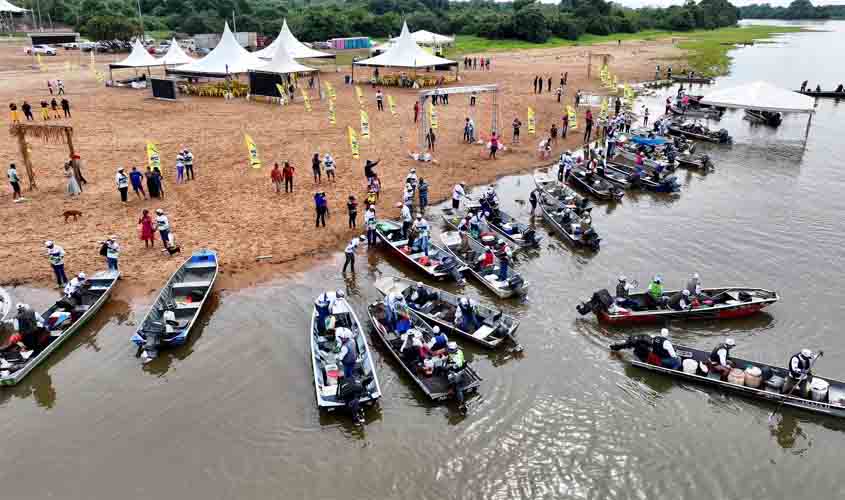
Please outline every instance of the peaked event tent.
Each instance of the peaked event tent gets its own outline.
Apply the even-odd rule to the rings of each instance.
[[[209,54],[202,58],[176,68],[167,70],[168,73],[200,77],[224,77],[229,74],[247,73],[250,68],[255,67],[263,63],[259,58],[242,47],[237,41],[226,22],[220,42]]]
[[[420,30],[412,33],[412,37],[418,45],[427,46],[433,46],[450,45],[454,43],[454,37],[442,35],[425,30]],[[391,39],[392,42],[398,40],[398,37]]]
[[[387,51],[374,57],[355,62],[354,65],[365,66],[399,67],[404,68],[421,68],[444,65],[457,65],[456,62],[430,54],[421,48],[414,40],[407,27],[407,23],[403,23],[402,31],[395,44],[387,49]]]
[[[195,59],[186,54],[179,44],[174,37],[171,41],[170,46],[166,54],[162,58],[158,59],[162,65],[178,65],[191,63],[195,61]]]
[[[286,19],[284,19],[282,27],[278,37],[268,46],[261,50],[254,52],[253,54],[263,59],[271,59],[275,57],[277,46],[282,45],[286,47],[288,52],[293,59],[330,58],[335,58],[335,55],[318,51],[310,48],[302,43],[293,35],[288,26]]]
[[[151,55],[138,39],[133,43],[131,52],[128,57],[120,61],[109,64],[110,69],[133,68],[157,66],[161,66],[163,63]]]
[[[805,113],[809,115],[804,139],[805,145],[809,133],[815,102],[813,98],[761,81],[751,83],[716,91],[704,96],[699,102],[718,107],[748,109],[773,112],[794,113]]]
[[[0,0],[0,12],[21,13],[28,12],[28,9],[20,8],[12,4],[6,0]]]
[[[316,73],[317,77],[317,88],[320,89],[320,94],[321,100],[323,95],[319,79],[319,70],[305,66],[293,60],[287,47],[283,39],[276,47],[276,50],[272,60],[268,62],[262,60],[259,65],[250,68],[250,93],[258,95],[267,95],[275,97],[278,96],[278,90],[275,86],[276,83],[287,85],[281,76],[297,73]],[[262,77],[253,73],[267,73],[277,75],[277,77]]]

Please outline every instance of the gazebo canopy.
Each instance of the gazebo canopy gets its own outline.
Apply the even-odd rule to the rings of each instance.
[[[403,23],[402,31],[400,35],[393,46],[389,47],[386,52],[370,58],[355,62],[354,65],[367,66],[397,67],[410,68],[421,68],[444,65],[456,65],[456,62],[430,54],[421,48],[414,40],[407,27],[407,23]]]
[[[132,50],[128,57],[120,61],[109,64],[110,69],[131,68],[161,66],[163,63],[151,55],[149,53],[139,40],[136,40],[132,46]]]
[[[179,44],[174,37],[171,41],[170,46],[166,54],[162,58],[158,59],[161,64],[166,65],[179,65],[193,63],[195,59],[186,54]]]
[[[243,48],[237,41],[226,21],[224,31],[218,44],[209,54],[202,58],[168,71],[168,73],[179,74],[190,76],[223,77],[229,74],[247,73],[250,68],[260,65],[262,61],[252,53]]]
[[[418,45],[429,46],[433,46],[446,45],[454,43],[454,37],[451,37],[435,33],[425,30],[419,30],[411,34],[413,39]],[[391,41],[397,41],[399,37],[395,37]]]
[[[274,59],[276,52],[276,48],[280,45],[284,45],[292,59],[329,58],[334,58],[335,54],[325,53],[312,49],[301,42],[291,33],[285,18],[282,27],[278,37],[268,46],[260,50],[253,53],[255,55],[263,59]]]
[[[757,81],[751,83],[712,92],[701,99],[701,103],[719,107],[748,109],[773,112],[814,113],[814,99],[790,90],[783,89],[762,81]]]
[[[20,8],[12,4],[6,0],[0,0],[0,12],[21,13],[30,11],[28,9]]]
[[[251,71],[256,71],[268,73],[287,74],[296,73],[313,72],[318,70],[300,64],[292,59],[285,43],[282,40],[277,46],[273,59],[268,62],[261,60],[258,65],[250,68]]]

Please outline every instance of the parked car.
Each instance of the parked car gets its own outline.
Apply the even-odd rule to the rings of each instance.
[[[155,55],[162,55],[167,53],[170,47],[169,43],[162,42],[154,51]]]
[[[40,54],[53,56],[57,56],[57,51],[53,48],[46,45],[35,45],[25,49],[26,55],[36,54]]]
[[[313,42],[311,46],[315,49],[331,49],[332,45],[328,42],[323,41],[321,42]]]
[[[64,43],[60,45],[66,50],[77,50],[80,48],[80,44],[76,42],[72,42],[68,43]]]
[[[89,42],[80,42],[79,45],[79,49],[84,52],[88,52],[94,50],[95,46],[97,45],[93,42],[87,41]]]

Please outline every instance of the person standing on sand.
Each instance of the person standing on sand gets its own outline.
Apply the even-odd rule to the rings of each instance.
[[[160,209],[156,209],[156,217],[155,221],[156,229],[158,230],[164,246],[166,249],[169,245],[171,227],[168,218],[163,209],[159,208]]]
[[[42,100],[40,103],[41,111],[41,117],[43,121],[47,121],[50,119],[49,112],[49,104],[46,100]]]
[[[518,117],[515,117],[512,123],[513,131],[513,136],[512,140],[513,144],[519,144],[520,140],[520,129],[522,124]]]
[[[470,120],[468,117],[465,119],[465,123],[463,135],[463,142],[468,143],[472,142],[471,141],[471,137]]]
[[[76,177],[81,186],[83,185],[87,185],[88,181],[84,177],[82,173],[82,161],[81,156],[75,153],[71,155],[70,163]]]
[[[60,288],[69,281],[65,273],[64,266],[65,251],[61,246],[55,245],[53,241],[47,240],[45,244],[47,255],[53,271],[56,278],[58,287]]]
[[[326,222],[325,220],[328,209],[327,205],[327,201],[325,197],[325,193],[319,191],[314,193],[316,220],[315,227],[319,228],[321,223],[323,227],[326,227]]]
[[[350,195],[347,202],[348,218],[349,218],[348,222],[349,228],[353,229],[357,227],[356,222],[357,217],[358,203],[356,198],[354,195]]]
[[[321,169],[322,163],[319,156],[319,152],[315,152],[312,158],[312,168],[314,179],[315,184],[321,184]]]
[[[550,77],[549,75],[547,82],[547,92],[550,93],[551,93],[552,79],[551,75]]]
[[[119,167],[117,171],[115,178],[116,185],[120,194],[121,202],[125,205],[128,201],[129,177],[126,175],[123,167]]]
[[[81,189],[79,184],[69,164],[65,164],[64,169],[65,170],[64,175],[67,179],[66,193],[72,198],[81,194]]]
[[[21,108],[27,121],[32,121],[34,120],[31,106],[28,102],[29,101],[24,100]]]
[[[65,90],[63,80],[59,79],[58,81],[57,79],[57,86],[58,90],[57,95],[63,95],[65,94]]]
[[[372,178],[376,176],[374,169],[378,164],[382,160],[380,159],[374,162],[369,159],[365,161],[364,171],[368,184],[370,183]]]
[[[373,193],[374,193],[376,202],[379,201],[380,195],[380,189],[381,185],[380,178],[375,174],[374,177],[370,179],[368,186],[368,190]]]
[[[58,103],[55,98],[52,98],[50,103],[50,107],[52,112],[52,117],[57,120],[61,119],[61,114],[59,110],[59,106]]]
[[[496,153],[499,148],[499,142],[497,134],[494,131],[491,136],[490,143],[490,151],[488,159],[496,160]]]
[[[648,126],[649,113],[649,109],[645,106],[644,105],[643,125],[644,128],[647,128]]]
[[[561,101],[562,96],[563,92],[563,88],[564,87],[560,86],[556,89],[556,93],[557,101],[559,104]]]
[[[342,269],[342,273],[346,273],[347,267],[351,267],[351,271],[354,275],[355,271],[355,253],[358,247],[358,238],[353,238],[348,244],[345,249],[345,261]]]
[[[533,82],[533,93],[537,94],[537,88],[539,77],[535,75]]]
[[[107,267],[109,271],[119,271],[118,262],[120,251],[120,247],[117,241],[117,235],[113,235],[105,241],[99,242],[105,246],[106,254]]]
[[[430,129],[426,135],[426,139],[429,151],[434,151],[435,149],[436,137],[434,133],[432,128],[428,128]]]
[[[294,179],[295,167],[291,165],[288,161],[286,161],[282,170],[282,176],[284,180],[285,193],[292,193],[294,188]]]
[[[568,117],[564,112],[564,114],[562,118],[562,125],[560,131],[560,135],[562,139],[565,139],[567,135],[568,130],[568,126],[569,122]]]
[[[381,89],[378,89],[377,94],[376,92],[377,110],[383,112],[384,110],[384,106],[383,104],[384,96]]]
[[[163,177],[159,168],[154,166],[153,170],[152,175],[155,180],[156,184],[159,194],[162,199],[165,197],[165,193],[163,185]]]
[[[615,107],[615,115],[618,116],[620,112],[621,108],[621,98],[617,97],[617,98],[614,105]]]
[[[145,175],[147,187],[147,190],[149,194],[149,198],[160,198],[160,194],[157,186],[155,178],[152,171],[150,167],[147,167],[144,175]]]
[[[466,183],[460,182],[454,186],[452,196],[452,209],[457,211],[460,207],[460,203],[462,199],[466,196],[464,187]]]
[[[181,151],[177,156],[176,162],[175,167],[176,165],[176,184],[184,183],[184,166],[183,157]]]
[[[585,131],[583,139],[583,143],[588,143],[591,137],[593,124],[593,118],[592,113],[590,109],[587,109],[585,116]]]
[[[66,118],[71,118],[70,107],[69,101],[65,98],[61,98],[61,107],[63,111],[65,119]]]
[[[186,148],[182,150],[183,161],[185,168],[186,180],[195,180],[194,171],[194,154],[188,149]]]
[[[558,129],[556,123],[553,123],[550,129],[550,139],[549,137],[550,144],[552,144],[556,145],[557,143],[558,133]]]
[[[22,197],[20,185],[20,179],[16,170],[16,166],[13,162],[9,167],[7,174],[10,184],[13,190],[13,200],[17,199]]]
[[[413,108],[414,114],[414,123],[417,123],[419,116],[420,107],[418,101],[415,101]]]
[[[330,153],[327,152],[324,157],[323,162],[325,166],[325,170],[327,177],[327,181],[330,180],[335,183],[335,175],[336,165],[334,160]]]
[[[276,161],[270,175],[272,184],[273,184],[276,193],[279,194],[281,193],[282,185],[282,179],[283,181],[282,173],[277,162]]]
[[[417,188],[418,195],[419,199],[420,211],[424,212],[428,204],[428,194],[429,186],[427,182],[422,178],[420,178]]]
[[[53,86],[53,81],[48,79],[47,82],[47,86],[49,93],[51,96],[54,95]]]
[[[140,232],[140,238],[145,244],[145,248],[154,248],[154,232],[153,221],[147,209],[143,209],[142,214],[138,221]]]

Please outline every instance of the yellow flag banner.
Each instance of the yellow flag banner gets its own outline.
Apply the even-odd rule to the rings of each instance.
[[[148,163],[149,168],[153,170],[157,168],[161,171],[161,166],[159,150],[157,144],[147,140],[146,145],[146,152]]]
[[[369,120],[368,115],[366,111],[362,109],[360,111],[361,137],[364,139],[369,139],[370,135],[370,131]]]
[[[535,113],[532,107],[529,106],[527,109],[527,121],[528,133],[532,135],[536,133],[536,126]]]
[[[36,54],[36,57],[37,63],[41,71],[44,71],[45,69],[44,64],[41,57],[41,54]]]
[[[612,88],[614,92],[617,92],[618,90],[618,80],[616,75],[614,75],[612,79]]]
[[[603,98],[601,104],[601,106],[599,114],[600,119],[604,120],[607,119],[608,115],[608,109],[609,107],[607,98]]]
[[[333,125],[337,124],[336,123],[336,113],[334,100],[329,99],[329,123]]]
[[[105,78],[104,74],[98,71],[95,71],[95,77],[99,83],[102,83],[105,79]]]
[[[389,109],[392,115],[394,116],[397,114],[396,109],[396,103],[393,97],[394,96],[388,95],[387,97]]]
[[[244,134],[244,141],[247,149],[248,155],[248,160],[252,168],[256,169],[260,169],[262,165],[257,147],[254,141],[249,134]]]
[[[348,126],[348,135],[350,147],[353,159],[359,159],[359,145],[357,136],[355,132],[351,126]]]
[[[94,51],[92,50],[90,53],[90,68],[93,70],[96,64],[95,55]]]
[[[306,111],[311,112],[312,110],[311,104],[310,102],[310,98],[304,88],[300,90],[303,98]]]
[[[336,99],[336,92],[334,88],[329,81],[324,81],[325,84],[329,98],[332,100]]]
[[[276,86],[278,93],[279,91],[279,96],[280,102],[281,104],[286,105],[288,101],[287,95],[286,91],[282,85],[277,83]]]
[[[429,101],[429,109],[428,107],[429,116],[430,128],[434,130],[438,130],[438,120],[437,113],[432,103]]]
[[[577,130],[577,117],[575,109],[570,106],[567,106],[567,112],[569,124],[568,129],[571,130]]]
[[[355,89],[358,100],[360,106],[364,106],[365,103],[363,94],[362,90],[359,85],[358,87],[356,84]]]

